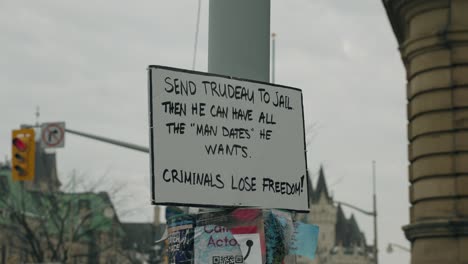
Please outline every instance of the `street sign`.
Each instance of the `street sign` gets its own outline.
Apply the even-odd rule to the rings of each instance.
[[[57,122],[53,123],[43,123],[41,126],[41,144],[43,148],[62,148],[64,147],[65,139],[65,123],[63,122]]]
[[[149,66],[149,105],[152,187],[153,204],[179,205],[276,208],[309,211],[308,198],[303,106],[301,89],[205,73],[158,66]]]

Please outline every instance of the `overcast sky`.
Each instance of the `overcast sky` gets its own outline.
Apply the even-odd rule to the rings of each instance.
[[[372,205],[371,160],[377,161],[380,256],[383,264],[409,263],[409,254],[399,251],[389,254],[385,251],[387,243],[392,242],[408,246],[401,227],[409,222],[408,203],[405,76],[395,40],[380,0],[302,0],[288,1],[272,0],[271,31],[277,33],[276,52],[276,83],[303,89],[306,126],[314,126],[309,135],[308,163],[315,181],[319,167],[322,163],[334,198],[370,210]],[[0,4],[0,156],[10,155],[10,132],[22,123],[35,123],[35,106],[40,106],[40,121],[64,121],[69,128],[123,140],[148,146],[147,65],[154,64],[190,69],[192,64],[197,1],[35,1],[3,0]],[[65,148],[57,151],[60,177],[65,183],[74,169],[88,182],[107,174],[108,181],[125,185],[125,192],[133,197],[122,207],[137,209],[135,213],[121,216],[124,221],[151,221],[151,216],[148,155],[67,134]],[[202,0],[199,42],[196,70],[207,71],[208,1]],[[360,227],[364,230],[369,242],[373,240],[372,218],[356,213]],[[345,209],[348,216],[353,212]]]

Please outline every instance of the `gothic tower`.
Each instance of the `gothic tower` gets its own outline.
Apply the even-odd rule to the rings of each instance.
[[[319,243],[324,251],[330,251],[335,244],[335,230],[337,210],[333,203],[333,200],[329,193],[323,169],[321,166],[319,173],[319,176],[316,189],[312,193],[311,198],[311,210],[309,216],[309,222],[316,224],[320,227]]]

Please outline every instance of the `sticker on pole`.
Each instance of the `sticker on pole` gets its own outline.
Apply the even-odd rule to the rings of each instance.
[[[178,205],[252,207],[289,209],[299,211],[309,211],[307,178],[302,91],[296,88],[223,76],[159,66],[149,66],[149,110],[152,187],[153,204],[173,204]]]
[[[43,123],[41,126],[41,144],[43,148],[62,148],[64,147],[65,139],[65,123],[63,122],[58,122],[54,123]]]
[[[255,264],[262,263],[260,236],[258,233],[253,233],[243,234],[245,233],[235,234],[234,231],[222,226],[212,225],[208,225],[204,226],[195,227],[195,242],[194,249],[195,263],[217,264],[224,263],[249,264]]]

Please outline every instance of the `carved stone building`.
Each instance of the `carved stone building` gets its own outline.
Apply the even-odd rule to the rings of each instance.
[[[309,180],[309,196],[311,207],[310,213],[302,216],[302,221],[318,225],[320,229],[316,258],[312,261],[305,258],[298,258],[297,263],[302,264],[308,263],[313,264],[368,264],[373,263],[373,247],[367,246],[365,235],[361,232],[354,216],[346,217],[340,205],[336,205],[328,189],[323,169],[321,168],[319,172],[319,176],[316,188],[315,189]]]
[[[384,0],[383,2],[399,45],[403,63],[406,69],[408,110],[408,153],[410,164],[409,168],[410,196],[410,224],[404,227],[405,234],[412,244],[412,264],[468,263],[468,44],[468,0]]]

